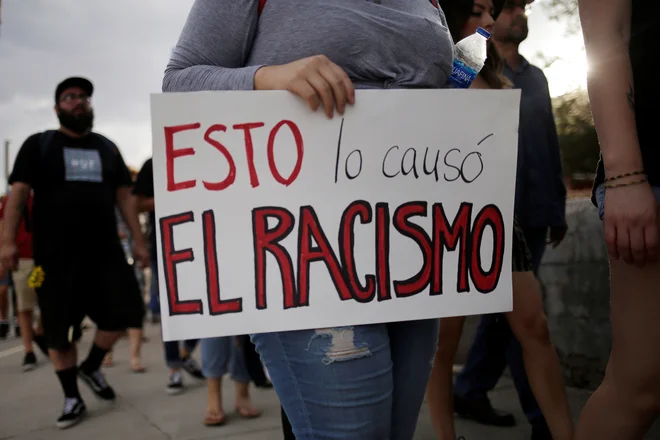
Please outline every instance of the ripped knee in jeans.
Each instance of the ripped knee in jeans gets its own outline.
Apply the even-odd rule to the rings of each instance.
[[[310,345],[316,338],[329,338],[331,339],[322,362],[327,365],[338,362],[353,360],[365,357],[372,356],[366,342],[356,343],[354,327],[339,327],[337,328],[320,329],[316,330],[310,340]]]

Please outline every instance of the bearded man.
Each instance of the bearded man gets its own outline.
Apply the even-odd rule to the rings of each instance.
[[[144,314],[144,306],[136,277],[124,254],[117,231],[115,207],[119,208],[134,240],[133,258],[145,267],[149,262],[148,252],[139,223],[129,170],[115,144],[92,130],[94,116],[91,100],[94,85],[88,80],[77,76],[63,81],[56,88],[54,109],[60,122],[60,129],[34,134],[25,141],[17,155],[9,183],[12,187],[5,209],[0,262],[5,268],[15,269],[18,263],[16,234],[28,196],[33,193],[32,220],[34,269],[30,277],[31,286],[35,288],[50,357],[65,395],[64,408],[57,422],[58,428],[68,428],[81,420],[87,411],[76,382],[79,376],[102,400],[114,401],[115,394],[100,370],[104,357],[126,328],[140,328]],[[97,330],[91,349],[86,359],[78,367],[76,346],[81,322],[86,315],[95,322]]]

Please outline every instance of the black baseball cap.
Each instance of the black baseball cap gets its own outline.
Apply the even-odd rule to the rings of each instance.
[[[78,87],[85,91],[90,98],[93,93],[94,88],[92,83],[88,79],[80,77],[70,77],[61,82],[57,87],[55,93],[55,103],[59,102],[60,94],[65,90],[72,87]]]

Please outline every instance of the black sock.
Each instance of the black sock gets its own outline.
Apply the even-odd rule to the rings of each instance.
[[[90,373],[99,370],[104,359],[108,351],[99,347],[95,344],[93,344],[90,350],[89,354],[87,358],[80,366],[81,370],[86,373]]]
[[[82,400],[78,390],[77,379],[77,368],[75,366],[65,370],[55,371],[58,377],[64,392],[66,398],[76,398]]]

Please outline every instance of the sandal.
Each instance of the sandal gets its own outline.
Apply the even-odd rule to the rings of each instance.
[[[207,411],[204,420],[204,425],[210,427],[221,426],[225,424],[226,420],[224,414],[221,415],[219,412],[215,412]]]
[[[132,372],[137,373],[144,373],[147,369],[141,364],[140,359],[135,358],[131,360],[131,368]]]
[[[111,351],[107,353],[104,359],[103,364],[104,367],[110,367],[114,366],[113,358],[113,354]]]
[[[240,407],[238,405],[235,409],[241,417],[248,419],[253,419],[258,417],[261,416],[262,412],[251,405],[247,406]]]

